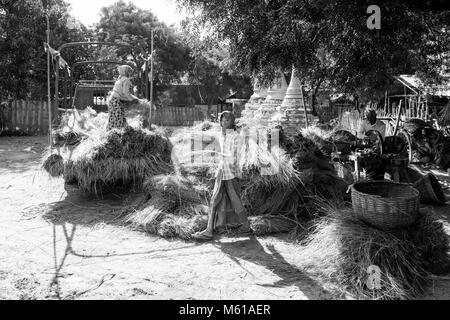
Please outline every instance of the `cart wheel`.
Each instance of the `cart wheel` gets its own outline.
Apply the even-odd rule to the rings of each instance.
[[[402,130],[398,130],[396,136],[402,137],[406,143],[406,147],[408,154],[408,166],[412,161],[413,157],[412,142],[411,135],[404,129],[400,129]]]

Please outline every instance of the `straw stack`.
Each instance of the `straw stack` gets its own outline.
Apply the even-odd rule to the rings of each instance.
[[[257,79],[256,79],[254,83],[253,90],[253,94],[245,105],[245,108],[242,113],[242,117],[245,118],[252,118],[261,105],[264,101],[268,94],[267,88],[264,88],[260,86]]]
[[[297,76],[297,71],[293,66],[291,80],[285,96],[275,115],[271,118],[271,126],[281,125],[285,133],[289,136],[293,136],[298,133],[298,131],[306,126],[306,116],[310,116],[311,112],[308,107],[305,115],[305,105],[301,83]]]
[[[280,72],[273,85],[269,88],[267,97],[261,105],[257,112],[255,113],[255,117],[259,118],[262,126],[267,126],[270,120],[275,112],[277,107],[281,105],[287,90],[287,84],[284,75]]]

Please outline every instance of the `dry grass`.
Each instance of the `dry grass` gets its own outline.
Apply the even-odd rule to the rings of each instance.
[[[256,235],[265,235],[273,233],[279,233],[288,232],[295,228],[297,224],[290,220],[282,217],[274,216],[276,217],[262,216],[249,217],[251,229],[253,230]]]
[[[324,216],[318,219],[314,224],[312,232],[303,241],[299,253],[305,260],[305,264],[309,269],[325,279],[336,283],[342,288],[359,298],[370,299],[410,299],[423,293],[426,289],[434,266],[448,262],[448,239],[441,223],[437,221],[428,214],[423,214],[414,225],[407,229],[390,232],[382,231],[371,227],[358,220],[349,208],[323,203]],[[370,290],[366,284],[368,277],[367,269],[372,265],[378,266],[381,271],[381,289]]]
[[[314,142],[314,143],[319,149],[321,151],[325,154],[330,155],[333,150],[332,142],[331,142],[333,135],[333,131],[331,130],[327,131],[320,128],[316,126],[309,126],[309,127],[301,130],[302,136]]]
[[[76,182],[83,191],[96,193],[106,187],[113,187],[117,185],[131,185],[138,188],[147,177],[172,171],[171,156],[172,147],[168,138],[157,132],[128,126],[122,129],[115,129],[105,132],[106,123],[96,115],[95,111],[87,109],[80,113],[75,110],[70,114],[66,114],[60,129],[60,135],[77,137],[83,135],[82,139],[75,146],[68,143],[60,150],[63,161],[63,174],[66,181]],[[61,161],[55,162],[47,154],[44,169],[53,174],[61,174]],[[96,124],[96,118],[100,123]]]
[[[183,239],[190,239],[191,234],[206,227],[208,204],[208,200],[210,196],[211,187],[201,182],[193,176],[184,177],[177,174],[169,174],[165,175],[158,175],[145,180],[144,187],[147,196],[143,199],[132,208],[127,216],[126,221],[134,227],[141,229],[153,234],[157,234],[164,237],[173,237],[177,236]]]
[[[271,131],[261,131],[259,137],[246,136],[244,127],[240,133],[244,142],[240,151],[240,165],[243,172],[242,187],[242,196],[245,207],[251,216],[259,216],[260,220],[253,220],[258,234],[286,231],[300,226],[313,217],[315,203],[310,200],[318,193],[337,198],[347,187],[333,173],[333,169],[313,141],[299,135],[296,140],[289,140],[280,134],[280,146],[274,145],[268,148]],[[174,234],[176,220],[173,215],[189,219],[206,214],[214,182],[214,174],[218,164],[218,140],[221,133],[218,126],[205,123],[192,128],[180,130],[170,139],[174,147],[173,152],[174,173],[155,177],[145,182],[145,190],[150,199],[129,216],[130,222],[158,234],[162,217],[172,217],[163,225],[171,230],[164,234],[189,238],[183,232]],[[310,163],[314,163],[314,170],[304,167],[306,156]],[[198,195],[202,195],[202,202],[199,203]],[[286,152],[283,147],[288,149],[290,153]]]
[[[64,172],[64,164],[63,159],[60,155],[56,154],[49,154],[49,152],[47,152],[43,158],[43,162],[41,167],[45,170],[53,177],[57,177],[61,176]]]

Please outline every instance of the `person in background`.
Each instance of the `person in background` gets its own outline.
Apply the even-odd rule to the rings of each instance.
[[[124,113],[124,105],[131,102],[137,102],[138,98],[131,93],[132,87],[131,82],[129,78],[131,75],[133,70],[130,66],[126,65],[122,65],[118,67],[119,76],[114,85],[113,90],[109,94],[107,101],[109,115],[108,120],[107,130],[110,130],[114,128],[122,128],[126,126],[126,121]]]
[[[220,141],[220,154],[219,152],[220,161],[216,176],[215,184],[210,206],[210,210],[208,218],[207,228],[203,231],[194,233],[192,237],[197,240],[212,240],[214,232],[220,227],[224,227],[234,225],[240,226],[238,232],[242,234],[252,234],[247,216],[246,210],[241,199],[241,189],[239,180],[242,176],[241,168],[239,164],[240,151],[242,150],[241,138],[239,134],[236,130],[235,122],[235,118],[232,112],[225,111],[219,114],[219,119],[222,130]]]
[[[386,130],[386,125],[381,121],[377,119],[377,114],[375,110],[373,109],[368,109],[365,114],[366,118],[360,125],[359,128],[357,135],[358,135],[358,138],[362,139],[365,137],[366,133],[370,131],[370,130],[374,130],[378,131],[381,135],[384,140],[385,136]]]

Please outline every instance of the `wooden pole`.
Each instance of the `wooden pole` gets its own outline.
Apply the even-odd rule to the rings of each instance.
[[[400,100],[400,103],[398,109],[396,121],[395,123],[393,136],[395,136],[398,130],[398,126],[400,119],[401,112],[402,108],[402,104],[403,100]]]
[[[309,125],[308,120],[307,108],[305,103],[303,91],[303,86],[301,86],[302,98],[302,102],[304,107],[305,119],[305,125],[307,129]]]
[[[154,48],[154,31],[152,28],[151,33],[151,54],[150,73],[150,101],[149,120],[149,128],[151,128],[152,115],[153,99],[153,62],[154,56],[153,52]]]
[[[149,65],[148,58],[145,62],[144,82],[145,86],[145,98],[148,99],[149,99],[149,83],[147,82],[149,78],[148,77],[149,73],[148,69],[149,67]]]
[[[52,147],[52,130],[51,121],[52,117],[51,102],[51,94],[50,83],[51,79],[50,70],[50,52],[49,48],[50,44],[50,32],[49,13],[48,8],[49,7],[45,8],[46,14],[46,20],[47,28],[46,32],[47,48],[47,101],[49,108],[48,112],[49,118],[49,135],[48,139],[50,151],[51,151]]]

